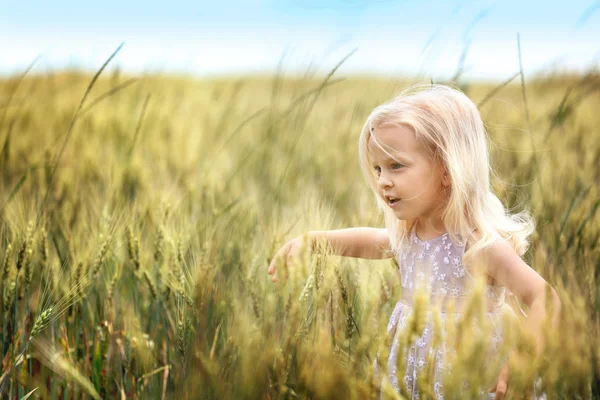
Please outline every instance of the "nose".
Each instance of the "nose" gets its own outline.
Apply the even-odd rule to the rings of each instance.
[[[380,188],[383,189],[388,188],[393,186],[393,184],[391,180],[385,175],[383,171],[379,175],[377,183]]]

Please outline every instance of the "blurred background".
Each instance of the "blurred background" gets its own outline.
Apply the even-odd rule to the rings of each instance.
[[[595,0],[554,1],[482,0],[469,1],[439,0],[280,0],[214,1],[126,1],[108,0],[97,3],[61,0],[53,2],[34,0],[25,3],[4,0],[0,5],[0,73],[5,75],[21,71],[38,56],[42,56],[36,68],[71,68],[95,70],[122,41],[125,46],[113,63],[128,72],[148,72],[181,73],[199,76],[215,76],[255,73],[272,73],[281,67],[288,71],[303,73],[309,66],[325,73],[352,50],[356,50],[339,71],[344,74],[377,74],[431,77],[435,80],[450,79],[460,67],[466,79],[502,80],[519,70],[516,33],[520,33],[523,69],[527,77],[547,70],[582,71],[599,63],[600,3]]]

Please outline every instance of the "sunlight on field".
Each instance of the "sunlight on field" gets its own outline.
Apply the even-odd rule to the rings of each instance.
[[[126,77],[116,72],[103,72],[81,105],[93,77],[72,72],[50,74],[17,76],[0,81],[0,298],[3,392],[16,399],[37,388],[31,398],[209,398],[373,398],[378,389],[371,366],[377,351],[386,347],[385,325],[399,295],[399,278],[393,262],[344,259],[318,253],[293,269],[287,285],[273,285],[265,272],[269,261],[280,244],[309,230],[384,225],[373,198],[359,171],[357,139],[368,112],[412,82],[388,79],[278,76],[203,81],[163,76]],[[564,306],[559,330],[547,330],[549,347],[541,359],[533,360],[531,342],[512,339],[524,362],[514,368],[511,395],[523,392],[537,368],[550,398],[600,397],[600,313],[600,185],[600,75],[592,73],[585,76],[549,76],[527,81],[524,94],[518,77],[508,86],[468,83],[459,85],[479,106],[488,129],[495,172],[493,186],[508,207],[530,209],[538,224],[526,261],[557,289]],[[478,336],[466,321],[455,328],[465,344],[456,361],[456,377],[481,385],[484,357],[476,351]],[[411,341],[420,326],[417,320],[404,340]],[[420,384],[424,393],[432,392],[426,376]]]

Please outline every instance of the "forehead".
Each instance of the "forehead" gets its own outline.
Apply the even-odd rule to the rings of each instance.
[[[384,158],[388,158],[391,156],[410,160],[418,157],[422,155],[422,147],[418,141],[415,134],[410,128],[400,125],[395,125],[387,124],[373,128],[367,142],[367,148],[370,157],[379,159]]]

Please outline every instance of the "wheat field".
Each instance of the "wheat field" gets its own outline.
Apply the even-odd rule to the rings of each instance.
[[[17,75],[0,79],[0,299],[2,359],[0,384],[3,398],[81,399],[85,398],[288,399],[373,399],[380,390],[386,398],[405,398],[372,378],[376,351],[386,348],[385,324],[401,291],[394,262],[338,258],[321,250],[291,269],[287,285],[273,285],[266,273],[269,261],[282,243],[309,230],[362,226],[383,226],[383,219],[359,170],[357,146],[359,132],[369,111],[415,81],[403,79],[319,75],[310,70],[303,76],[276,75],[202,80],[184,76],[130,76],[109,68],[96,74],[66,71]],[[528,337],[516,334],[513,343],[523,360],[511,369],[509,398],[520,398],[537,370],[549,399],[600,398],[600,180],[600,75],[593,71],[583,75],[548,74],[522,80],[518,74],[507,83],[456,82],[479,106],[488,130],[494,172],[493,187],[508,208],[531,210],[538,225],[525,260],[558,290],[563,306],[558,329],[546,329],[547,350],[535,360]],[[457,389],[461,379],[477,385],[489,377],[478,345],[484,340],[464,323],[455,328],[463,344],[456,360],[456,375],[448,383],[448,398],[471,398]],[[424,328],[417,317],[404,338],[409,343]],[[425,398],[433,391],[426,375],[418,384]]]

